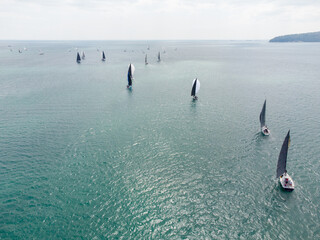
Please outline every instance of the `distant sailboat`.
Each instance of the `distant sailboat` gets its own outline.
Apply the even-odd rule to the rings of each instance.
[[[266,125],[265,123],[266,113],[266,100],[265,100],[262,110],[260,114],[260,120],[261,130],[262,134],[267,136],[270,135],[270,131]]]
[[[147,50],[150,50],[150,46],[148,44]]]
[[[148,64],[147,59],[147,53],[145,56],[145,65],[147,65]]]
[[[82,55],[82,60],[86,59],[85,58],[85,54],[83,50]]]
[[[81,60],[79,52],[77,52],[77,57],[76,61],[77,63],[81,63]]]
[[[19,49],[18,52],[21,53],[23,52]]]
[[[287,158],[288,149],[290,144],[290,130],[289,130],[285,139],[282,146],[279,156],[278,160],[277,169],[276,178],[279,178],[280,183],[283,189],[290,191],[294,190],[294,183],[292,179],[287,172],[286,168]]]
[[[102,51],[102,61],[106,61],[104,60],[106,59],[104,51]]]
[[[160,52],[158,52],[158,62],[162,61],[161,60],[160,56]]]
[[[200,88],[200,81],[196,78],[195,80],[194,78],[192,85],[191,96],[193,96],[193,100],[197,100],[198,98],[196,95]]]
[[[134,65],[130,63],[127,76],[128,83],[127,88],[131,90],[132,88],[132,82],[134,78],[133,77],[133,76],[135,69]]]

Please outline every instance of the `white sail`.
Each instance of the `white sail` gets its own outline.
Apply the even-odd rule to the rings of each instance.
[[[134,65],[132,63],[131,65],[131,75],[133,76],[135,69]],[[130,65],[129,64],[129,66],[130,66]]]

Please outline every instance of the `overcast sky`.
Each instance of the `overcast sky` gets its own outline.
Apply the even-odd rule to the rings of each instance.
[[[114,40],[121,39],[125,40],[156,39],[215,39],[220,40],[269,39],[275,36],[293,33],[320,31],[320,0],[0,0],[0,39],[63,40]]]

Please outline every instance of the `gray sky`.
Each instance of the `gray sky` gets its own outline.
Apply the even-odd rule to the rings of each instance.
[[[65,40],[109,40],[121,39],[125,40],[154,39],[231,39],[235,40],[250,39],[269,39],[275,36],[294,33],[320,31],[320,0],[0,0],[0,39]]]

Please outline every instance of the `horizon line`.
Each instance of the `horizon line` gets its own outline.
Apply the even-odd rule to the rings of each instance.
[[[80,39],[82,40],[76,39],[0,39],[0,41],[268,41],[271,39]]]

